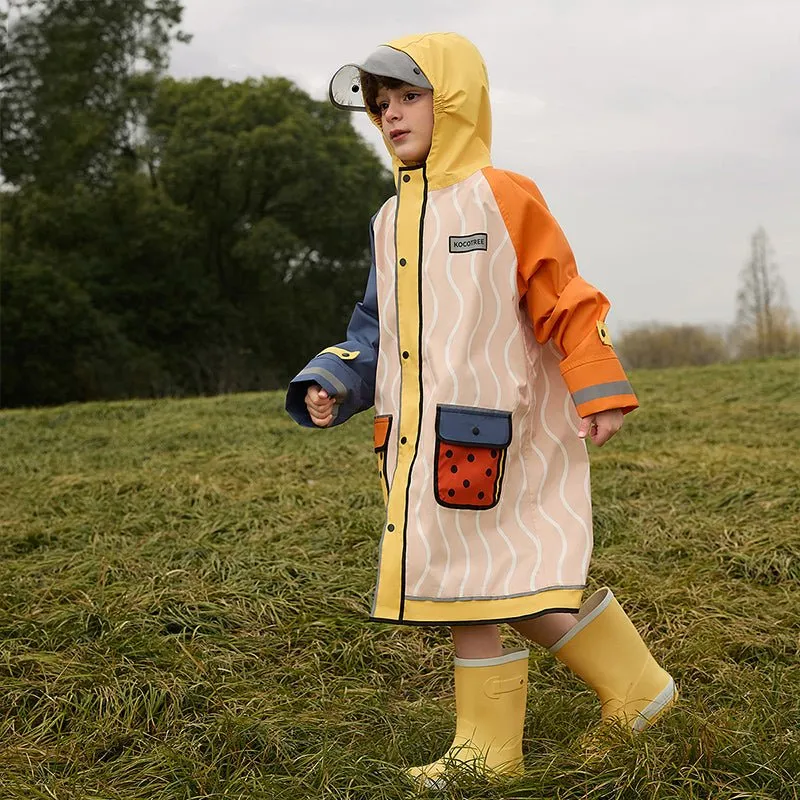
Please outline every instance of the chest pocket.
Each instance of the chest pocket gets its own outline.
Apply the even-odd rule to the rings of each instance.
[[[507,452],[512,436],[511,412],[460,406],[438,405],[435,424],[436,438],[434,492],[437,503],[445,507],[481,510],[492,508],[499,502]]]

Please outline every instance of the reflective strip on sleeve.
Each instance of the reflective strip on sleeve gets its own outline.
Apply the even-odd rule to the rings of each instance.
[[[347,388],[344,383],[331,372],[329,370],[315,366],[305,370],[294,379],[295,381],[308,380],[313,380],[317,378],[321,378],[327,381],[335,388],[337,397],[343,398],[347,396],[348,392]]]
[[[631,384],[626,380],[609,382],[587,387],[572,394],[573,400],[576,406],[595,400],[618,395],[628,395],[634,393]]]

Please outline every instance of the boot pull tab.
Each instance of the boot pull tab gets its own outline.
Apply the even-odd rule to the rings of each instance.
[[[501,695],[521,690],[524,687],[525,681],[524,677],[519,676],[514,678],[502,679],[496,677],[490,678],[484,683],[483,689],[486,696],[492,699],[498,699]]]

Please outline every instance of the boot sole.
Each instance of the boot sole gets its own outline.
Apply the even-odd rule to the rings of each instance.
[[[457,773],[445,773],[435,778],[426,776],[421,780],[417,779],[415,782],[418,788],[425,790],[442,791],[446,790],[450,785],[454,779],[457,779]],[[482,773],[481,776],[487,783],[494,785],[500,785],[520,779],[524,776],[524,769],[521,768],[512,772],[503,772],[493,771],[486,773]]]
[[[524,776],[524,763],[521,759],[512,763],[505,763],[489,769],[478,762],[473,763],[469,762],[455,763],[445,768],[440,774],[434,776],[406,769],[405,774],[419,789],[438,790],[445,790],[453,780],[457,779],[460,771],[466,772],[472,777],[479,776],[491,784],[500,784],[518,779]]]

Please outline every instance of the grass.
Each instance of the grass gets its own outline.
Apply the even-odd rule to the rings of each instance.
[[[367,413],[335,431],[302,431],[283,414],[280,393],[80,405],[0,413],[0,797],[4,800],[211,800],[408,798],[397,768],[442,754],[452,734],[451,649],[446,630],[401,628],[367,622],[382,510]],[[681,688],[681,705],[653,729],[634,739],[620,735],[611,754],[599,761],[585,758],[575,742],[599,717],[594,696],[544,651],[533,652],[525,743],[527,777],[504,787],[460,784],[439,795],[448,798],[797,799],[800,770],[800,361],[779,361],[633,374],[643,405],[611,444],[593,453],[596,549],[590,576],[592,587],[609,583]]]

